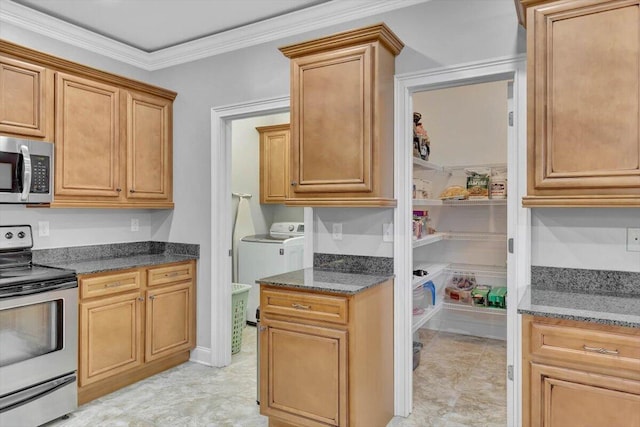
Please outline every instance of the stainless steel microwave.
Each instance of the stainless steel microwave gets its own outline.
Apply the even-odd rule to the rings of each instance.
[[[0,203],[52,203],[53,185],[53,143],[0,136]]]

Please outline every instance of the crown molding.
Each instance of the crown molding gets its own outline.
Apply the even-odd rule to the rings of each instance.
[[[350,21],[426,2],[431,0],[352,0],[348,1],[336,0],[224,32],[153,52],[146,52],[18,4],[10,0],[0,0],[0,21],[94,52],[148,71],[153,71],[260,44]]]

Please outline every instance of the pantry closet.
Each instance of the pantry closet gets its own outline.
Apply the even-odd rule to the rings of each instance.
[[[505,348],[502,357],[494,357],[502,366],[492,366],[491,372],[506,377],[507,310],[505,294],[508,290],[507,258],[508,242],[507,233],[508,201],[507,183],[508,143],[511,138],[509,124],[513,82],[503,80],[413,93],[414,129],[412,208],[413,212],[412,290],[413,300],[412,331],[414,341],[425,345],[421,352],[427,352],[434,343],[434,334],[442,333],[443,340],[457,341],[457,334],[491,340],[502,340],[491,348]],[[504,421],[506,425],[506,392],[503,386],[494,387],[492,393],[504,396]],[[472,341],[483,347],[484,340],[463,340],[466,346]],[[420,390],[420,384],[414,383],[413,390]],[[414,375],[415,383],[423,377]],[[414,405],[420,396],[414,394]],[[470,346],[458,350],[469,351]],[[441,378],[445,383],[451,379]],[[451,375],[460,375],[452,370]]]

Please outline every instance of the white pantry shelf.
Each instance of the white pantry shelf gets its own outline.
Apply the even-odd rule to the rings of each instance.
[[[451,171],[447,168],[441,165],[432,162],[426,161],[420,158],[413,156],[413,162],[414,168],[419,168],[425,170],[429,170],[451,174]]]
[[[441,303],[446,310],[471,313],[479,313],[492,315],[503,316],[507,316],[507,310],[502,308],[490,307],[475,306],[452,302],[445,302],[447,301]]]
[[[434,279],[447,270],[450,264],[446,263],[430,263],[428,264],[420,264],[414,267],[414,271],[420,269],[428,272],[428,274],[424,276],[413,276],[412,285],[412,289],[415,289],[427,282]]]
[[[441,206],[443,205],[443,201],[439,199],[413,199],[413,206]]]
[[[452,207],[457,207],[480,206],[506,206],[507,202],[507,199],[475,199],[457,200],[453,200],[443,200],[442,203],[443,206]]]
[[[417,315],[412,315],[412,333],[416,332],[423,326],[434,316],[441,310],[443,306],[443,302],[439,302],[434,306],[429,306],[424,309],[424,313]]]
[[[482,241],[501,242],[506,242],[508,236],[504,233],[482,232],[458,232],[450,231],[448,232],[444,232],[444,238],[448,240]]]
[[[413,240],[413,248],[415,248],[435,243],[444,239],[444,233],[433,233],[435,234],[430,234],[423,237],[419,239]]]

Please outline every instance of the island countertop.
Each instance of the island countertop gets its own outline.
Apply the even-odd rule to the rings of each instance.
[[[518,313],[536,316],[556,318],[627,327],[640,328],[640,298],[632,296],[612,296],[563,291],[539,289],[533,289],[529,286],[518,307]]]
[[[345,295],[354,295],[367,289],[385,282],[395,276],[386,274],[378,275],[329,271],[316,268],[307,268],[290,272],[258,279],[256,283],[295,289],[324,292]]]

